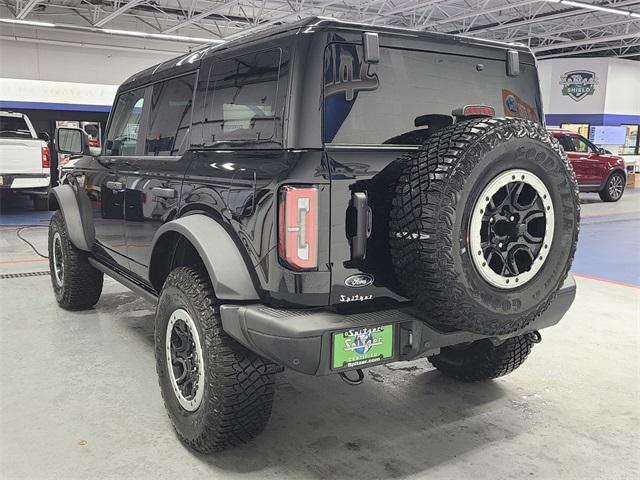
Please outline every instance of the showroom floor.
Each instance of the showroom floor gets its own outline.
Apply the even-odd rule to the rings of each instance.
[[[288,372],[280,376],[273,415],[265,433],[250,445],[213,456],[196,455],[182,446],[173,434],[158,391],[153,354],[153,308],[110,279],[106,281],[103,295],[95,310],[73,313],[61,310],[55,305],[48,275],[36,273],[48,270],[48,264],[16,236],[17,225],[46,225],[48,213],[23,213],[7,207],[0,218],[0,346],[1,403],[0,472],[1,478],[254,478],[265,479],[337,478],[524,479],[638,479],[640,475],[640,252],[640,190],[627,192],[619,204],[602,204],[596,195],[583,195],[583,218],[578,255],[574,264],[579,292],[574,306],[559,325],[542,333],[544,339],[521,370],[496,381],[480,384],[459,384],[438,374],[425,360],[368,369],[364,385],[353,389],[334,377],[314,378]],[[46,249],[46,228],[29,228],[20,233],[42,251]],[[36,272],[34,276],[10,276],[8,273]]]

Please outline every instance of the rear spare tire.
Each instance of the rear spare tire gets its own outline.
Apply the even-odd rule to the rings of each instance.
[[[489,335],[508,334],[524,328],[548,307],[568,273],[576,248],[579,220],[578,188],[573,171],[563,151],[542,126],[526,120],[511,119],[478,119],[457,123],[437,132],[414,154],[409,155],[402,165],[390,216],[390,240],[391,254],[396,274],[405,293],[417,303],[431,324],[446,329],[459,329]]]

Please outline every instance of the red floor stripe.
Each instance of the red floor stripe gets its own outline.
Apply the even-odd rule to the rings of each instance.
[[[0,260],[0,264],[14,264],[22,263],[43,262],[48,262],[48,259],[40,258],[36,259],[26,259],[6,260]]]
[[[586,274],[571,272],[576,277],[581,278],[608,283],[629,288],[640,289],[640,285],[637,285],[619,281],[603,278]]]

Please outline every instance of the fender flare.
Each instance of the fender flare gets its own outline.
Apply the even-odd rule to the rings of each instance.
[[[186,238],[194,247],[203,261],[209,275],[217,298],[224,300],[240,301],[249,300],[259,300],[259,296],[255,288],[245,262],[236,244],[222,225],[210,217],[203,214],[193,214],[168,222],[158,229],[153,239],[151,251],[152,259],[159,241],[166,233],[173,232],[179,234]],[[148,273],[149,281],[153,278],[153,264],[150,264]]]
[[[78,196],[71,185],[67,184],[54,187],[50,190],[48,200],[50,210],[60,209],[64,218],[67,231],[70,239],[74,246],[79,249],[85,251],[90,251],[95,239],[95,231],[92,219],[92,213],[88,198],[84,195]]]

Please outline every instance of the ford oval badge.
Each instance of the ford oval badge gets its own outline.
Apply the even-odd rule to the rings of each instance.
[[[354,288],[359,288],[368,286],[372,284],[374,280],[373,276],[366,274],[355,274],[346,278],[344,282],[346,286]]]

